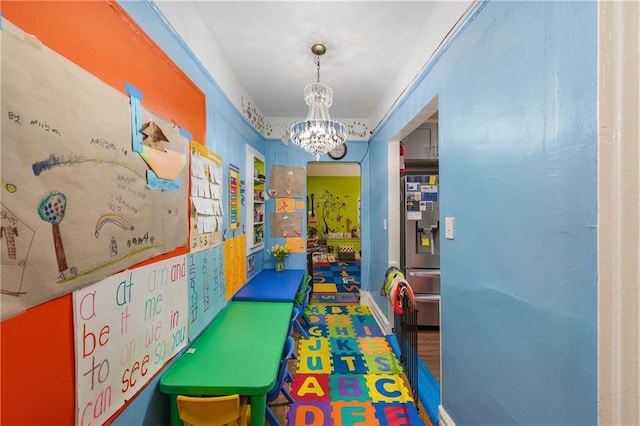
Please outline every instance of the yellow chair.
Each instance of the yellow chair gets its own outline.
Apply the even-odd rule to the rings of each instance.
[[[233,395],[210,397],[196,397],[177,395],[177,402],[180,420],[183,420],[185,426],[221,426],[225,425],[242,426],[246,426],[250,424],[250,405],[244,397],[242,400],[238,394]]]

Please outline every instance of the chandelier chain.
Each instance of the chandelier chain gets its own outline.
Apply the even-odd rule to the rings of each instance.
[[[318,55],[315,56],[315,61],[317,68],[317,83],[321,82],[320,81],[320,56]]]

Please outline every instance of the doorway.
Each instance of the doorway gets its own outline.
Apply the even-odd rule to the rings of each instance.
[[[307,167],[307,248],[308,270],[313,277],[313,293],[318,297],[322,297],[326,300],[345,301],[358,301],[361,284],[361,213],[360,209],[361,191],[361,173],[360,164],[345,162],[308,162]]]
[[[441,236],[439,216],[440,184],[438,140],[438,111],[436,110],[416,128],[400,141],[404,154],[404,172],[400,178],[402,199],[400,215],[401,219],[400,267],[413,290],[418,306],[418,354],[435,379],[439,382],[441,358],[440,341],[440,290],[441,286],[440,267],[440,240]]]
[[[409,149],[409,158],[401,159],[400,168],[405,170],[417,168],[419,172],[425,170],[427,174],[431,174],[435,171],[438,175],[438,190],[440,186],[441,171],[439,165],[440,140],[438,129],[439,124],[438,97],[436,96],[410,121],[391,139],[390,146],[398,150],[400,145]],[[427,371],[427,378],[434,383],[430,388],[434,391],[428,393],[426,402],[436,413],[440,402],[441,358],[441,344],[442,340],[440,323],[438,320],[438,326],[420,326],[418,330],[418,344],[417,353]],[[398,204],[390,203],[389,207],[390,229],[402,236],[403,231],[401,210],[406,208],[403,201]],[[401,177],[404,173],[390,173],[389,200],[402,200],[402,192]],[[417,146],[404,146],[407,141],[416,130],[423,133],[429,133],[433,136],[428,143],[417,143]],[[404,242],[400,241],[397,247],[390,246],[389,257],[390,265],[395,265],[402,268],[401,251]],[[440,287],[446,287],[446,280],[441,280]],[[390,160],[390,170],[393,169],[394,160]],[[436,302],[440,305],[439,295]],[[393,321],[393,314],[388,317]],[[430,132],[424,130],[431,127]]]

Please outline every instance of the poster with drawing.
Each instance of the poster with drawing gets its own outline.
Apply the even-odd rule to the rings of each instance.
[[[271,237],[283,237],[287,238],[292,237],[300,237],[303,235],[302,230],[302,213],[270,213],[270,219]]]
[[[268,194],[271,198],[278,197],[299,198],[304,196],[306,180],[306,172],[305,168],[276,165],[271,167],[269,179]]]
[[[277,198],[275,199],[276,207],[276,212],[279,213],[294,212],[296,207],[295,199],[293,198]]]
[[[29,308],[98,281],[144,260],[186,245],[188,224],[187,197],[188,167],[184,167],[184,158],[188,158],[188,142],[171,123],[143,108],[138,112],[141,125],[154,122],[165,138],[152,152],[147,152],[149,162],[132,150],[132,134],[143,132],[143,128],[134,129],[129,98],[49,49],[8,22],[2,21],[2,136],[0,226],[1,290],[0,300],[3,320]],[[174,180],[157,178],[155,187],[149,183],[150,162],[159,171],[168,169],[156,161],[156,151],[165,145],[182,163],[170,171]]]
[[[180,256],[116,274],[97,283],[73,292],[73,312],[75,351],[76,409],[76,425],[103,424],[129,400],[145,386],[168,360],[178,353],[188,343],[187,274],[185,256]]]

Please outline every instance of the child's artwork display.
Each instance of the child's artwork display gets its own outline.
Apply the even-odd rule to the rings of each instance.
[[[282,237],[286,238],[295,237],[301,237],[304,235],[302,229],[303,217],[301,213],[270,213],[270,217],[271,237]]]
[[[191,210],[190,251],[194,252],[207,249],[221,244],[222,240],[223,217],[222,190],[222,158],[199,143],[192,141],[190,146],[191,150]]]
[[[127,270],[73,293],[74,329],[75,339],[76,425],[103,424],[129,399],[139,392],[164,364],[181,350],[188,342],[187,285],[187,270],[184,255],[132,270]]]
[[[187,181],[188,140],[171,123],[141,107],[137,112],[137,123],[132,122],[132,100],[51,50],[3,19],[2,36],[2,149],[0,221],[1,287],[1,311],[3,320],[31,307],[83,287],[149,258],[186,246],[188,224]],[[133,135],[140,139],[136,150]]]
[[[296,208],[296,200],[293,198],[275,198],[276,207],[276,211],[277,213],[281,213],[294,212]]]
[[[306,253],[306,239],[303,237],[291,237],[286,239],[286,244],[290,249],[292,253]]]
[[[269,196],[273,198],[278,197],[297,198],[304,197],[306,178],[306,170],[303,168],[278,165],[271,166],[271,168],[269,180],[268,191]]]

